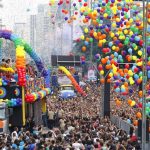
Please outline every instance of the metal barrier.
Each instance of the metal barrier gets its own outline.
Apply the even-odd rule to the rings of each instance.
[[[117,126],[119,128],[125,131],[127,131],[125,132],[129,135],[131,125],[132,126],[134,126],[130,124],[124,120],[123,121],[120,117],[112,115],[110,117],[111,122]],[[150,142],[146,143],[146,145],[145,150],[149,150],[150,148]],[[138,136],[138,129],[136,129],[135,132],[136,136]]]
[[[112,123],[114,124],[119,128],[125,131],[126,131],[126,132],[128,135],[130,131],[130,127],[134,126],[130,124],[124,120],[123,121],[120,117],[112,115],[110,117]],[[137,129],[135,132],[136,136],[137,134]]]

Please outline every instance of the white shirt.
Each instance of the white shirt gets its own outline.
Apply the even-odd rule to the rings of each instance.
[[[81,150],[83,147],[83,145],[79,143],[73,143],[73,145],[72,145],[75,150]]]
[[[15,137],[18,138],[18,133],[15,131],[13,131],[11,135],[12,139],[14,137],[13,135],[15,132]]]

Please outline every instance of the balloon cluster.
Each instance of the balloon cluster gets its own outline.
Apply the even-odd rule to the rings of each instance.
[[[16,51],[16,66],[18,74],[18,85],[21,86],[25,86],[26,84],[26,65],[25,54],[24,47],[22,46],[17,46]]]
[[[10,98],[12,99],[7,99],[3,100],[5,99],[0,99],[0,102],[5,102],[6,103],[8,107],[15,107],[23,105],[22,104],[22,99],[20,98]]]
[[[81,56],[80,59],[82,65],[86,64],[85,63],[85,59],[86,60],[85,56]]]
[[[6,72],[14,73],[14,70],[13,69],[9,67],[10,68],[0,67],[0,70]]]
[[[8,85],[9,82],[6,80],[2,78],[0,78],[0,86],[4,86]]]
[[[16,49],[18,49],[18,51],[16,55],[17,57],[19,54],[20,58],[18,62],[19,63],[15,65],[17,66],[21,66],[18,64],[22,64],[21,59],[21,57],[24,57],[23,59],[25,59],[25,57],[23,56],[23,52],[19,52],[20,50],[22,50],[20,51],[25,50],[25,52],[27,52],[33,60],[34,60],[39,72],[40,72],[43,77],[46,77],[47,76],[47,72],[45,68],[44,69],[44,65],[39,57],[31,47],[24,41],[16,35],[14,34],[11,33],[13,32],[6,30],[0,30],[0,38],[3,38],[8,39],[14,42]],[[17,71],[21,71],[19,72],[20,74],[22,70],[23,71],[24,70],[25,71],[23,68],[21,68]],[[25,85],[24,84],[23,82],[25,82],[25,81],[25,77],[21,84]],[[26,73],[24,71],[22,74],[22,75]],[[19,75],[18,73],[18,77],[19,77]]]
[[[81,95],[86,96],[86,94],[76,81],[69,71],[63,66],[59,66],[59,70],[63,71],[71,81],[76,90],[81,94]]]
[[[28,103],[32,103],[36,101],[37,100],[43,99],[44,97],[50,94],[51,94],[51,89],[49,88],[44,88],[44,89],[38,92],[34,92],[30,94],[27,94],[25,97],[25,101]]]

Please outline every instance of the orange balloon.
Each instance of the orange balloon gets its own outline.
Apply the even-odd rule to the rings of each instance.
[[[91,40],[88,38],[86,38],[86,41],[89,42]]]
[[[100,36],[101,36],[101,32],[98,32],[97,35]]]
[[[133,123],[134,126],[138,126],[138,120],[134,120]]]
[[[106,65],[105,67],[108,71],[110,69],[111,65]]]
[[[107,62],[105,58],[102,58],[101,60],[102,64],[106,64],[106,62]]]
[[[117,52],[121,49],[117,46],[115,50]]]
[[[132,101],[130,98],[128,101],[129,106],[130,104],[131,106]]]
[[[103,83],[101,84],[105,83],[105,79],[103,77],[101,80],[100,78],[100,83]]]
[[[127,87],[128,87],[128,82],[124,82],[124,86]]]
[[[102,42],[100,42],[99,44],[98,42],[98,47],[102,47]]]
[[[117,99],[116,101],[116,105],[119,106],[121,105],[121,101]]]
[[[86,47],[84,45],[82,48],[83,53],[84,52],[86,51]]]
[[[137,81],[137,82],[139,85],[142,81],[143,80],[139,78]]]
[[[106,38],[106,34],[102,34],[102,38],[105,39]]]
[[[139,91],[139,97],[142,97],[143,92],[141,91]]]
[[[116,41],[117,39],[117,37],[115,37],[114,36],[113,41]]]
[[[124,69],[124,73],[128,73],[128,69]]]
[[[150,66],[150,61],[149,62],[148,60],[147,65]]]
[[[101,36],[99,36],[99,40],[103,40],[103,37]]]
[[[107,83],[110,83],[111,81],[111,79],[107,79]]]
[[[140,119],[142,116],[143,115],[139,112],[138,111],[136,115],[137,117],[138,118]]]

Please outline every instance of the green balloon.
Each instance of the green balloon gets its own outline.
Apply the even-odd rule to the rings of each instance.
[[[91,39],[88,41],[93,42],[93,38],[89,38]]]
[[[132,9],[135,10],[137,9],[137,6],[135,5],[133,5]]]
[[[134,42],[132,45],[133,49],[134,48],[137,46]]]
[[[128,45],[129,41],[126,41],[125,39],[124,44],[127,45]]]

